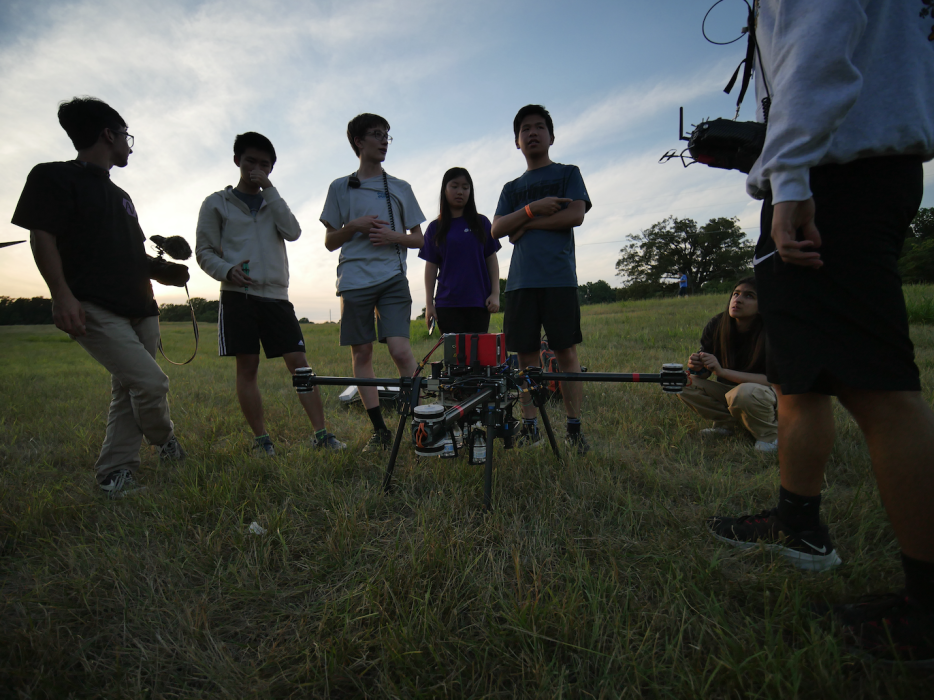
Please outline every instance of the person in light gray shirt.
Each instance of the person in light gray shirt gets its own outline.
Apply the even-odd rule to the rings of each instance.
[[[376,114],[360,114],[348,123],[347,137],[360,162],[358,170],[331,183],[320,219],[326,230],[325,245],[329,251],[341,250],[337,273],[337,294],[341,299],[340,345],[351,347],[354,377],[375,377],[372,363],[373,341],[385,342],[401,376],[412,376],[417,366],[410,344],[411,295],[406,275],[407,248],[421,248],[424,241],[420,225],[425,219],[409,184],[386,173],[381,167],[391,142],[388,122]],[[372,452],[391,447],[392,435],[380,413],[377,390],[373,387],[359,387],[361,397],[375,431],[363,451]]]

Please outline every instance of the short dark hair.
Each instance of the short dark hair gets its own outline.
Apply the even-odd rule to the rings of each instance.
[[[389,122],[379,115],[368,113],[364,113],[358,115],[348,123],[347,132],[348,139],[356,155],[359,157],[360,151],[355,142],[357,138],[364,139],[368,130],[374,127],[382,127],[388,132],[390,128]]]
[[[266,152],[270,155],[273,166],[276,161],[276,152],[270,140],[266,137],[256,132],[246,132],[236,136],[233,147],[235,157],[239,158],[248,148],[252,148]]]
[[[104,102],[93,96],[75,97],[70,101],[60,102],[58,110],[58,121],[71,140],[76,150],[81,150],[93,146],[97,141],[102,131],[106,128],[115,129],[126,128],[126,123],[117,111]]]
[[[519,131],[522,121],[527,117],[531,115],[537,115],[542,116],[545,120],[550,136],[554,138],[554,128],[552,119],[548,111],[541,105],[530,104],[525,106],[519,110],[514,119],[514,131],[515,139],[518,140]]]

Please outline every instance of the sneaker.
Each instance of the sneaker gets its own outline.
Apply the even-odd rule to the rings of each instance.
[[[120,469],[108,475],[105,479],[99,486],[108,498],[115,500],[123,498],[132,493],[143,491],[147,488],[137,482],[132,472],[128,469]]]
[[[372,453],[381,451],[391,449],[393,441],[393,433],[388,429],[381,429],[374,432],[362,451],[364,453]]]
[[[755,442],[754,449],[759,452],[764,453],[776,453],[778,449],[778,440],[776,439],[775,441],[769,442],[758,440]]]
[[[262,458],[269,457],[273,457],[276,455],[274,447],[272,442],[268,435],[264,435],[256,438],[252,451],[253,456]]]
[[[703,428],[699,433],[704,437],[727,437],[732,436],[734,433],[733,429],[718,427]]]
[[[834,606],[833,611],[842,628],[847,648],[855,654],[868,657],[885,664],[901,663],[908,667],[934,668],[934,608],[925,606],[905,593],[879,596],[869,596],[854,604]]]
[[[707,519],[707,525],[712,534],[719,540],[742,549],[756,548],[761,545],[790,559],[796,567],[810,571],[823,571],[839,565],[842,561],[835,551],[826,526],[821,525],[818,530],[797,532],[778,519],[777,508],[757,514],[733,518],[717,516]]]
[[[565,443],[568,449],[576,449],[578,455],[583,455],[589,452],[591,448],[583,433],[568,433],[565,439]]]
[[[312,440],[313,447],[317,449],[325,449],[335,451],[339,451],[346,448],[346,444],[340,441],[331,433],[327,433],[321,440],[314,438]]]
[[[186,459],[187,454],[181,446],[174,434],[167,443],[159,447],[159,460],[160,464],[168,462],[182,462]]]
[[[523,424],[515,439],[515,444],[517,448],[542,447],[544,444],[544,438],[540,430],[534,429],[530,429],[529,426]]]

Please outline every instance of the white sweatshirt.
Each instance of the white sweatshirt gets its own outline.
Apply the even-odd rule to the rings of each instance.
[[[288,300],[289,270],[285,241],[296,241],[301,233],[299,223],[274,186],[261,191],[264,201],[254,218],[246,204],[233,194],[233,188],[229,186],[224,190],[211,194],[203,202],[198,219],[196,235],[196,257],[199,265],[208,275],[221,282],[221,290],[242,292],[261,297]],[[249,260],[249,275],[254,282],[247,290],[227,280],[228,271],[243,260]]]
[[[875,155],[918,154],[926,160],[934,159],[934,16],[921,17],[924,0],[757,0],[757,37],[763,65],[756,59],[756,89],[758,121],[762,121],[761,101],[766,95],[762,72],[772,97],[764,149],[747,178],[747,193],[760,200],[771,189],[773,203],[805,200],[810,197],[809,168],[820,164],[848,162]]]

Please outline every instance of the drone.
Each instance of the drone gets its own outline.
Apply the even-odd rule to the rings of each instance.
[[[665,364],[659,373],[548,373],[537,367],[520,368],[506,355],[504,334],[445,334],[419,364],[414,376],[395,379],[317,376],[311,367],[297,368],[292,384],[300,394],[311,392],[318,386],[398,387],[396,406],[399,419],[383,481],[383,490],[388,493],[391,489],[394,470],[407,425],[417,458],[467,456],[469,464],[485,465],[483,503],[486,510],[491,510],[493,477],[493,444],[495,439],[501,439],[505,449],[514,448],[520,423],[513,415],[513,410],[522,398],[530,398],[539,411],[549,444],[556,458],[562,458],[546,408],[550,392],[548,382],[658,383],[664,393],[679,394],[689,379],[681,364]],[[444,361],[427,362],[442,344],[444,348]],[[426,366],[430,370],[427,377],[421,374]]]

